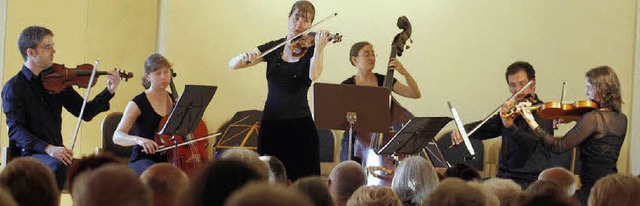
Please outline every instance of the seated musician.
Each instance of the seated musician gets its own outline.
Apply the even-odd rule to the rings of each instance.
[[[173,105],[173,101],[170,95],[166,90],[171,81],[172,75],[172,66],[165,57],[155,52],[147,58],[144,64],[144,74],[142,78],[142,83],[146,90],[133,98],[126,107],[122,118],[113,136],[114,143],[123,146],[134,146],[132,152],[129,166],[140,176],[147,168],[156,163],[167,162],[167,156],[156,152],[158,145],[155,141],[155,137],[156,131],[163,117],[170,114]]]
[[[587,97],[599,105],[599,109],[595,109],[582,115],[573,128],[566,133],[562,138],[555,138],[552,133],[545,131],[530,110],[520,109],[520,112],[533,132],[531,136],[523,137],[546,143],[546,147],[551,149],[555,152],[564,152],[576,147],[580,150],[580,158],[582,162],[579,176],[582,186],[576,194],[581,203],[586,206],[592,188],[600,178],[613,173],[617,173],[617,162],[627,130],[627,116],[621,112],[622,97],[621,99],[620,83],[614,70],[607,66],[601,66],[587,71],[585,84]],[[529,103],[523,103],[518,107],[528,106]]]
[[[53,72],[53,59],[56,52],[52,31],[46,28],[38,26],[31,26],[26,28],[21,32],[18,42],[18,47],[24,61],[23,68],[5,84],[2,93],[3,107],[7,122],[10,149],[14,156],[31,156],[53,170],[59,188],[62,189],[66,180],[67,167],[73,161],[73,151],[64,146],[62,135],[62,120],[61,116],[63,107],[75,116],[79,116],[84,100],[73,87],[69,87],[58,93],[50,93],[44,85],[41,77],[45,74]],[[82,118],[87,122],[101,112],[108,110],[110,106],[109,102],[113,97],[120,81],[116,69],[108,71],[107,79],[107,87],[91,101],[87,102]]]
[[[550,150],[543,147],[543,141],[530,138],[519,138],[533,136],[533,132],[522,117],[517,115],[506,117],[497,114],[493,116],[474,133],[469,137],[483,140],[502,136],[502,144],[499,159],[497,177],[511,179],[517,183],[524,189],[537,180],[539,173],[545,169],[553,167],[562,167],[569,169],[571,162],[571,152],[567,152],[560,154],[553,154]],[[535,71],[532,65],[523,61],[517,61],[508,66],[505,76],[509,90],[513,96],[530,81],[532,81],[529,87],[525,88],[522,92],[514,97],[516,102],[531,101],[536,105],[542,102],[535,92],[536,81],[535,76]],[[542,129],[553,135],[553,120],[542,120],[538,113],[534,112],[535,119],[539,121]],[[452,134],[453,145],[462,143],[462,138],[459,131],[455,130]],[[507,111],[514,107],[515,103],[512,101],[503,103],[502,111]],[[478,123],[472,123],[464,126],[468,130]]]
[[[384,82],[385,76],[377,73],[372,72],[375,66],[376,55],[372,45],[369,42],[363,41],[354,44],[351,48],[350,53],[350,63],[357,68],[357,74],[343,81],[342,84],[353,84],[363,86],[382,86]],[[410,74],[401,63],[397,59],[393,59],[389,64],[389,68],[396,71],[405,77],[406,84],[401,83],[394,78],[392,88],[393,92],[405,97],[412,98],[420,98],[421,94],[416,82]],[[348,139],[349,133],[345,132],[342,142],[342,148],[340,157],[342,161],[346,160],[348,155]],[[360,145],[359,141],[356,138],[353,144]],[[353,135],[355,138],[356,134],[354,131]]]

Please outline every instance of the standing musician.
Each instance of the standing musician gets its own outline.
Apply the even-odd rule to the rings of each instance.
[[[349,55],[349,59],[352,65],[357,68],[357,74],[343,81],[342,84],[353,84],[363,86],[371,86],[375,87],[382,86],[384,82],[385,76],[377,73],[372,72],[375,66],[376,56],[373,46],[368,42],[362,41],[352,45]],[[394,92],[402,96],[416,99],[421,97],[421,93],[415,80],[400,62],[395,58],[388,64],[389,68],[397,71],[405,77],[406,85],[397,81],[394,77],[393,90]],[[348,158],[348,149],[349,135],[346,131],[342,140],[341,154],[340,157],[342,162]],[[353,143],[356,145],[356,154],[362,152],[363,142],[359,139],[354,139]],[[356,134],[354,131],[353,135],[355,138]]]
[[[567,152],[560,154],[555,154],[543,146],[543,141],[535,139],[522,137],[533,137],[534,133],[527,125],[526,121],[519,116],[503,117],[497,114],[492,117],[473,134],[469,137],[483,140],[502,136],[502,144],[499,159],[497,177],[512,179],[523,188],[527,188],[532,183],[536,181],[539,173],[545,169],[558,166],[569,169],[571,162],[571,152]],[[521,61],[517,61],[508,66],[505,75],[511,95],[515,94],[530,81],[533,81],[531,85],[522,91],[519,95],[515,96],[515,101],[520,102],[527,101],[529,96],[534,105],[542,102],[535,92],[535,71],[532,65],[527,62]],[[540,124],[542,129],[553,135],[553,120],[542,120],[536,111],[533,115]],[[452,134],[452,141],[454,145],[462,143],[462,137],[457,129]],[[516,105],[513,101],[507,101],[502,106],[502,111],[508,111]],[[465,125],[466,129],[477,123]]]
[[[73,151],[64,146],[61,132],[62,122],[61,113],[63,107],[76,117],[80,114],[84,99],[71,86],[59,93],[51,93],[46,91],[41,80],[41,74],[46,74],[53,70],[53,60],[55,52],[52,30],[38,26],[31,26],[26,28],[21,32],[18,42],[18,47],[24,61],[23,69],[6,83],[2,92],[3,105],[10,141],[9,146],[12,153],[35,158],[53,170],[59,188],[63,188],[65,182],[67,167],[73,161]],[[98,114],[109,109],[109,102],[120,82],[120,77],[115,69],[107,72],[107,87],[92,100],[87,103],[82,119],[88,122]]]
[[[272,52],[260,57],[262,53],[310,28],[315,16],[315,8],[309,1],[297,1],[291,8],[288,18],[288,32],[287,37],[266,43],[250,51],[233,58],[229,62],[229,69],[246,68],[262,62],[267,62],[266,76],[268,84],[268,94],[260,126],[258,140],[258,152],[262,155],[269,155],[274,156],[281,160],[285,166],[287,173],[292,181],[302,177],[320,174],[319,155],[319,142],[317,133],[308,104],[307,96],[308,90],[312,82],[319,78],[323,69],[323,57],[324,49],[329,39],[327,30],[320,30],[315,37],[315,46],[311,46],[305,54],[300,57],[294,57],[288,43]]]
[[[113,138],[114,143],[123,146],[134,146],[132,150],[129,166],[140,176],[147,168],[156,163],[167,162],[167,156],[156,152],[158,145],[155,141],[155,133],[163,117],[171,113],[173,105],[173,100],[167,90],[172,78],[172,66],[165,57],[158,53],[154,53],[145,60],[144,67],[144,74],[142,78],[142,84],[146,90],[133,98],[125,108],[123,116],[114,133]]]
[[[519,137],[520,138],[532,138],[538,141],[542,141],[555,152],[563,152],[576,147],[580,150],[582,165],[580,172],[580,177],[582,186],[577,195],[582,204],[586,206],[591,189],[597,180],[611,173],[617,173],[617,162],[620,151],[626,135],[627,127],[627,117],[621,111],[622,97],[621,99],[620,84],[618,78],[614,70],[607,66],[601,66],[587,71],[585,84],[587,97],[598,104],[600,109],[596,109],[584,114],[577,122],[574,127],[561,138],[556,138],[550,133],[541,128],[535,116],[529,111],[521,108],[530,104],[525,103],[518,105],[520,112],[530,127],[533,131],[533,136]]]

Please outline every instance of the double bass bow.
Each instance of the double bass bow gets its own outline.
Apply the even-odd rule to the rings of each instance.
[[[377,154],[378,149],[385,143],[389,141],[402,126],[402,125],[414,117],[407,109],[403,107],[390,95],[389,97],[390,111],[389,110],[391,119],[390,124],[392,132],[386,133],[372,133],[369,146],[362,158],[362,163],[366,168],[368,175],[367,179],[368,185],[383,185],[390,186],[392,180],[394,175],[395,165],[395,161],[394,157],[386,155],[381,155]],[[412,31],[411,25],[407,17],[402,16],[397,19],[397,27],[403,30],[394,37],[389,58],[389,63],[398,56],[402,56],[405,49],[409,47],[405,45],[410,38]],[[395,70],[388,67],[383,86],[392,91],[394,80],[393,76]]]

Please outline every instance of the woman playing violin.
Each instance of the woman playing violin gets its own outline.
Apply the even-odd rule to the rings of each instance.
[[[372,72],[375,66],[376,55],[372,45],[369,42],[363,41],[353,44],[350,50],[349,59],[352,65],[356,67],[357,71],[356,75],[350,77],[342,82],[342,84],[353,84],[363,86],[382,86],[385,78],[384,75]],[[395,70],[405,77],[406,85],[398,81],[394,78],[393,82],[393,92],[405,97],[417,99],[421,97],[420,90],[415,80],[402,64],[400,61],[394,58],[389,64],[388,67]],[[341,161],[346,160],[347,159],[348,133],[345,133],[345,137],[342,141]],[[360,145],[359,141],[356,141],[356,145]]]
[[[258,137],[258,152],[262,155],[270,155],[275,156],[283,162],[292,182],[301,177],[320,174],[319,158],[318,137],[308,104],[307,96],[308,90],[312,82],[319,78],[323,68],[323,52],[329,38],[326,30],[320,30],[315,37],[315,45],[308,48],[308,52],[298,58],[294,56],[288,42],[284,45],[261,57],[262,53],[310,28],[315,16],[315,8],[309,1],[296,1],[289,12],[288,32],[287,37],[266,43],[250,51],[233,58],[229,62],[229,69],[237,69],[249,67],[262,62],[267,62],[266,76],[268,85],[268,94],[264,109]]]
[[[155,52],[147,58],[144,64],[144,74],[142,78],[142,83],[146,90],[133,98],[126,107],[122,118],[114,134],[113,139],[114,143],[123,146],[134,146],[132,152],[129,166],[139,175],[152,165],[161,162],[167,162],[167,157],[156,152],[158,145],[154,140],[154,136],[162,118],[170,113],[173,105],[173,101],[166,89],[168,87],[172,77],[172,66],[165,57]]]
[[[582,167],[580,171],[580,175],[582,186],[578,193],[578,198],[585,206],[591,189],[598,179],[612,173],[617,173],[617,168],[616,166],[620,150],[625,138],[627,127],[627,117],[621,111],[621,106],[622,102],[620,88],[620,84],[616,74],[613,69],[607,66],[602,66],[589,70],[586,74],[586,96],[597,103],[601,108],[584,114],[577,122],[575,126],[561,138],[556,138],[540,128],[530,111],[523,109],[520,112],[534,132],[535,137],[541,139],[555,152],[562,152],[577,146],[581,153]],[[517,106],[523,108],[529,104],[522,103]]]

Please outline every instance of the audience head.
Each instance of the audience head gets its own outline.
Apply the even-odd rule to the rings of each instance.
[[[83,206],[107,206],[111,205],[128,206],[150,206],[152,202],[150,191],[146,187],[140,180],[134,171],[124,165],[109,164],[90,171],[86,171],[80,174],[76,179],[74,183],[73,201],[74,205]]]
[[[0,187],[0,205],[5,206],[18,206],[14,199],[9,192],[2,187]]]
[[[395,172],[392,182],[391,187],[398,196],[402,202],[414,205],[419,205],[423,203],[431,192],[436,188],[439,181],[436,170],[428,160],[419,156],[411,156],[401,161]]]
[[[97,155],[95,154],[83,157],[77,160],[74,160],[70,166],[67,175],[67,182],[69,194],[73,194],[73,184],[75,179],[80,173],[97,168],[110,163],[118,163],[118,160],[114,156],[104,153],[106,154],[101,154]]]
[[[290,206],[311,206],[313,205],[307,196],[295,190],[289,189],[282,185],[276,185],[263,182],[261,183],[251,183],[243,187],[229,197],[225,205],[228,206],[260,206],[267,205]]]
[[[398,197],[391,188],[384,186],[362,186],[354,192],[352,196],[349,199],[346,205],[349,206],[402,206],[402,203]]]
[[[570,197],[574,196],[577,187],[575,178],[571,172],[561,167],[552,167],[554,168],[549,168],[542,171],[539,175],[538,180],[543,180],[550,181],[555,183],[564,191],[566,191],[566,194]]]
[[[447,177],[455,177],[460,178],[466,181],[479,181],[481,178],[480,174],[474,169],[468,165],[463,163],[456,163],[451,167],[446,170],[445,175]]]
[[[521,187],[511,179],[492,178],[483,182],[484,188],[489,191],[493,193],[499,200],[501,206],[512,206],[521,205],[524,195]]]
[[[140,178],[145,185],[149,188],[152,194],[153,200],[155,206],[162,206],[179,205],[179,201],[187,188],[189,183],[189,178],[183,171],[169,163],[158,163],[153,165],[141,174]]]
[[[637,178],[630,175],[622,174],[610,174],[598,180],[592,188],[588,201],[588,205],[593,206],[625,205],[640,205],[640,179]]]
[[[294,183],[293,183],[292,187],[302,193],[306,194],[311,200],[315,206],[332,206],[334,205],[330,194],[329,194],[327,185],[325,180],[318,176],[313,176],[311,177],[307,177],[299,179]]]
[[[335,204],[338,205],[344,205],[352,194],[361,186],[366,183],[366,177],[364,171],[359,163],[350,160],[348,161],[344,161],[335,166],[331,173],[330,172],[328,183],[329,191]]]
[[[291,182],[287,177],[286,169],[284,165],[277,157],[273,156],[261,156],[260,159],[261,160],[269,165],[270,170],[269,177],[269,181],[273,183],[278,183],[288,185],[290,185]]]
[[[492,202],[485,192],[478,185],[474,185],[468,184],[463,180],[458,178],[447,178],[439,183],[438,187],[431,193],[427,200],[427,205],[450,206],[466,205],[467,206],[485,206]],[[497,199],[495,196],[493,198]]]
[[[207,166],[191,183],[188,194],[185,197],[186,205],[196,206],[217,205],[222,205],[225,201],[232,193],[248,183],[252,181],[262,181],[266,179],[254,168],[248,165],[244,162],[236,160],[217,159],[207,165]]]
[[[9,162],[0,174],[0,184],[11,194],[18,205],[41,206],[55,206],[59,205],[60,199],[60,194],[53,172],[47,167],[36,159],[29,157],[22,158],[16,158]]]
[[[255,168],[256,172],[257,170],[261,176],[261,179],[268,180],[270,171],[269,165],[261,160],[259,156],[255,151],[244,148],[233,148],[224,151],[221,155],[221,159],[233,160],[237,160],[245,163],[251,167]]]

